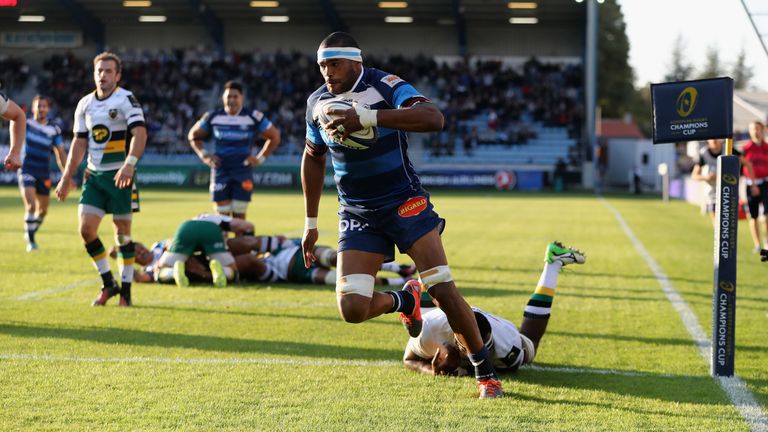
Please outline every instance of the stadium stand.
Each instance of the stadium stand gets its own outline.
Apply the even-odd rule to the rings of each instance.
[[[580,134],[583,108],[582,71],[579,65],[544,63],[532,58],[516,68],[497,60],[475,60],[440,63],[425,56],[406,58],[399,56],[381,57],[369,56],[366,61],[372,66],[392,71],[413,83],[435,101],[445,114],[446,126],[443,132],[423,137],[421,149],[416,149],[417,159],[424,164],[479,165],[534,165],[552,168],[560,158],[576,165],[578,152],[572,151]],[[163,161],[189,162],[182,155],[190,155],[185,137],[188,130],[201,114],[220,104],[221,83],[229,79],[237,79],[245,83],[248,104],[266,113],[282,131],[284,143],[276,154],[284,163],[298,159],[303,145],[305,97],[322,83],[320,75],[306,72],[314,68],[314,58],[297,52],[234,52],[223,54],[192,49],[177,49],[152,53],[141,51],[118,52],[124,60],[123,84],[135,93],[144,106],[150,135],[148,151],[152,158]],[[38,82],[38,91],[54,98],[56,108],[53,114],[58,118],[64,131],[71,131],[72,113],[79,97],[92,89],[89,60],[66,53],[53,55],[45,61]]]

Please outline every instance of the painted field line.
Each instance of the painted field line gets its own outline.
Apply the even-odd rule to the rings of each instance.
[[[79,288],[88,285],[97,283],[100,280],[97,278],[93,278],[76,282],[63,286],[30,292],[9,300],[23,301],[37,300],[48,295],[61,293]]]
[[[680,316],[683,323],[698,348],[700,354],[708,365],[711,358],[711,341],[699,323],[697,318],[689,306],[675,289],[668,277],[627,224],[620,212],[603,198],[599,197],[599,201],[612,213],[637,251],[652,271],[666,296]],[[741,379],[734,375],[733,377],[717,377],[716,380],[723,389],[730,400],[748,424],[752,432],[768,432],[768,418],[752,394]]]
[[[0,360],[16,360],[50,362],[78,362],[101,363],[141,363],[223,365],[289,365],[312,366],[350,366],[373,367],[403,367],[401,361],[387,360],[354,360],[332,359],[292,359],[270,358],[197,358],[169,357],[91,357],[23,354],[0,354]],[[665,377],[672,378],[680,376],[670,374],[659,374],[609,369],[588,369],[572,367],[558,367],[531,365],[526,365],[522,369],[537,371],[576,374],[591,374],[642,377]]]

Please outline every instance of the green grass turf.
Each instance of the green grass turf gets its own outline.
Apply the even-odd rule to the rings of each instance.
[[[16,188],[0,189],[0,430],[269,430],[564,430],[732,431],[749,429],[712,377],[679,317],[610,211],[592,196],[501,193],[433,193],[436,209],[449,220],[444,238],[455,280],[470,303],[519,323],[524,306],[540,276],[544,246],[554,238],[581,248],[589,254],[586,266],[570,266],[561,274],[548,331],[535,358],[540,369],[524,369],[503,379],[507,398],[479,402],[472,378],[437,378],[408,372],[399,365],[407,336],[395,316],[383,316],[356,326],[339,320],[332,287],[245,284],[222,289],[141,284],[134,287],[135,308],[117,308],[113,299],[104,309],[89,306],[100,284],[77,234],[76,193],[64,204],[54,202],[37,238],[42,249],[33,254],[25,254],[21,228],[23,212]],[[706,333],[711,329],[712,227],[696,208],[684,203],[622,197],[608,197],[693,309]],[[736,369],[765,411],[768,402],[767,267],[752,254],[746,224],[740,228]],[[210,209],[206,192],[143,190],[142,212],[135,217],[133,238],[148,243],[172,235],[180,221]],[[304,217],[300,192],[257,192],[249,210],[258,232],[300,235]],[[321,202],[320,243],[334,245],[336,240],[336,196],[327,193]],[[100,236],[106,245],[113,243],[110,223],[103,223]]]

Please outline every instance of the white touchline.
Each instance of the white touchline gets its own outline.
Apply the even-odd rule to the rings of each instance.
[[[261,365],[291,365],[314,366],[350,366],[373,367],[402,367],[402,362],[391,360],[354,360],[332,359],[298,359],[245,357],[241,358],[196,358],[174,357],[91,357],[48,355],[14,354],[6,353],[0,355],[0,360],[13,360],[57,362],[130,363],[197,364]],[[624,376],[641,376],[672,378],[680,377],[681,375],[649,373],[611,369],[590,369],[574,367],[559,367],[535,365],[527,365],[520,370],[529,370],[560,373],[609,375]]]
[[[637,238],[618,210],[600,196],[598,199],[607,209],[611,211],[639,254],[652,271],[666,296],[680,316],[705,362],[709,363],[711,356],[711,342],[699,323],[697,318],[689,306],[675,289],[666,274],[645,248],[641,241]],[[748,424],[752,432],[768,432],[768,418],[742,380],[735,375],[731,377],[717,377],[716,379],[738,411]]]

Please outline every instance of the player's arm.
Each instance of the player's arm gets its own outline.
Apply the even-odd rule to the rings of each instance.
[[[61,141],[61,135],[59,135],[59,139],[54,143],[53,148],[53,154],[56,158],[56,164],[59,168],[59,171],[64,172],[64,167],[67,163],[67,155],[64,151],[64,146]]]
[[[326,160],[327,147],[323,146],[319,146],[308,140],[306,142],[301,164],[301,179],[304,198],[305,214],[305,228],[302,240],[302,250],[304,259],[305,267],[309,268],[311,263],[317,260],[314,254],[314,247],[318,239],[317,220],[319,209],[319,204],[324,181]]]
[[[691,179],[697,181],[704,181],[709,180],[703,176],[702,173],[702,169],[701,165],[697,164],[695,166],[694,164],[691,174]]]
[[[56,188],[55,192],[58,200],[63,202],[71,189],[70,185],[74,174],[77,170],[85,154],[87,146],[87,132],[84,133],[78,133],[72,142],[70,148],[65,166],[62,172],[62,176]]]
[[[145,149],[147,138],[147,131],[142,120],[139,124],[134,124],[128,126],[132,136],[129,149],[129,153],[123,165],[118,171],[114,178],[115,184],[118,188],[125,188],[131,185],[135,171],[135,167],[138,161],[143,154]]]
[[[405,101],[399,109],[390,109],[370,110],[358,104],[348,110],[331,110],[329,114],[340,117],[323,126],[326,130],[341,132],[338,127],[344,125],[344,132],[341,137],[342,140],[347,138],[352,132],[373,126],[395,129],[411,132],[431,132],[443,130],[444,118],[440,110],[425,97],[414,97]]]
[[[9,99],[4,99],[4,95],[0,92],[0,109],[4,109],[4,111],[0,110],[3,118],[11,122],[10,135],[10,150],[4,161],[4,165],[7,170],[15,170],[21,167],[21,162],[20,156],[23,142],[26,132],[26,117],[24,112],[16,103]]]
[[[755,182],[756,179],[752,162],[744,157],[743,155],[739,155],[739,159],[741,163],[744,167],[747,172],[749,180],[752,180],[752,184],[750,186],[750,194],[753,196],[760,196],[760,191],[759,187]]]
[[[261,133],[261,137],[266,140],[259,153],[255,156],[249,156],[247,159],[248,164],[252,166],[256,166],[260,165],[274,152],[281,142],[281,135],[279,129],[272,124],[268,128]]]
[[[205,164],[212,168],[217,167],[220,161],[217,156],[209,154],[207,150],[204,147],[204,141],[210,136],[208,120],[209,116],[209,113],[205,113],[199,121],[194,124],[188,133],[188,140],[192,149],[204,164]]]

